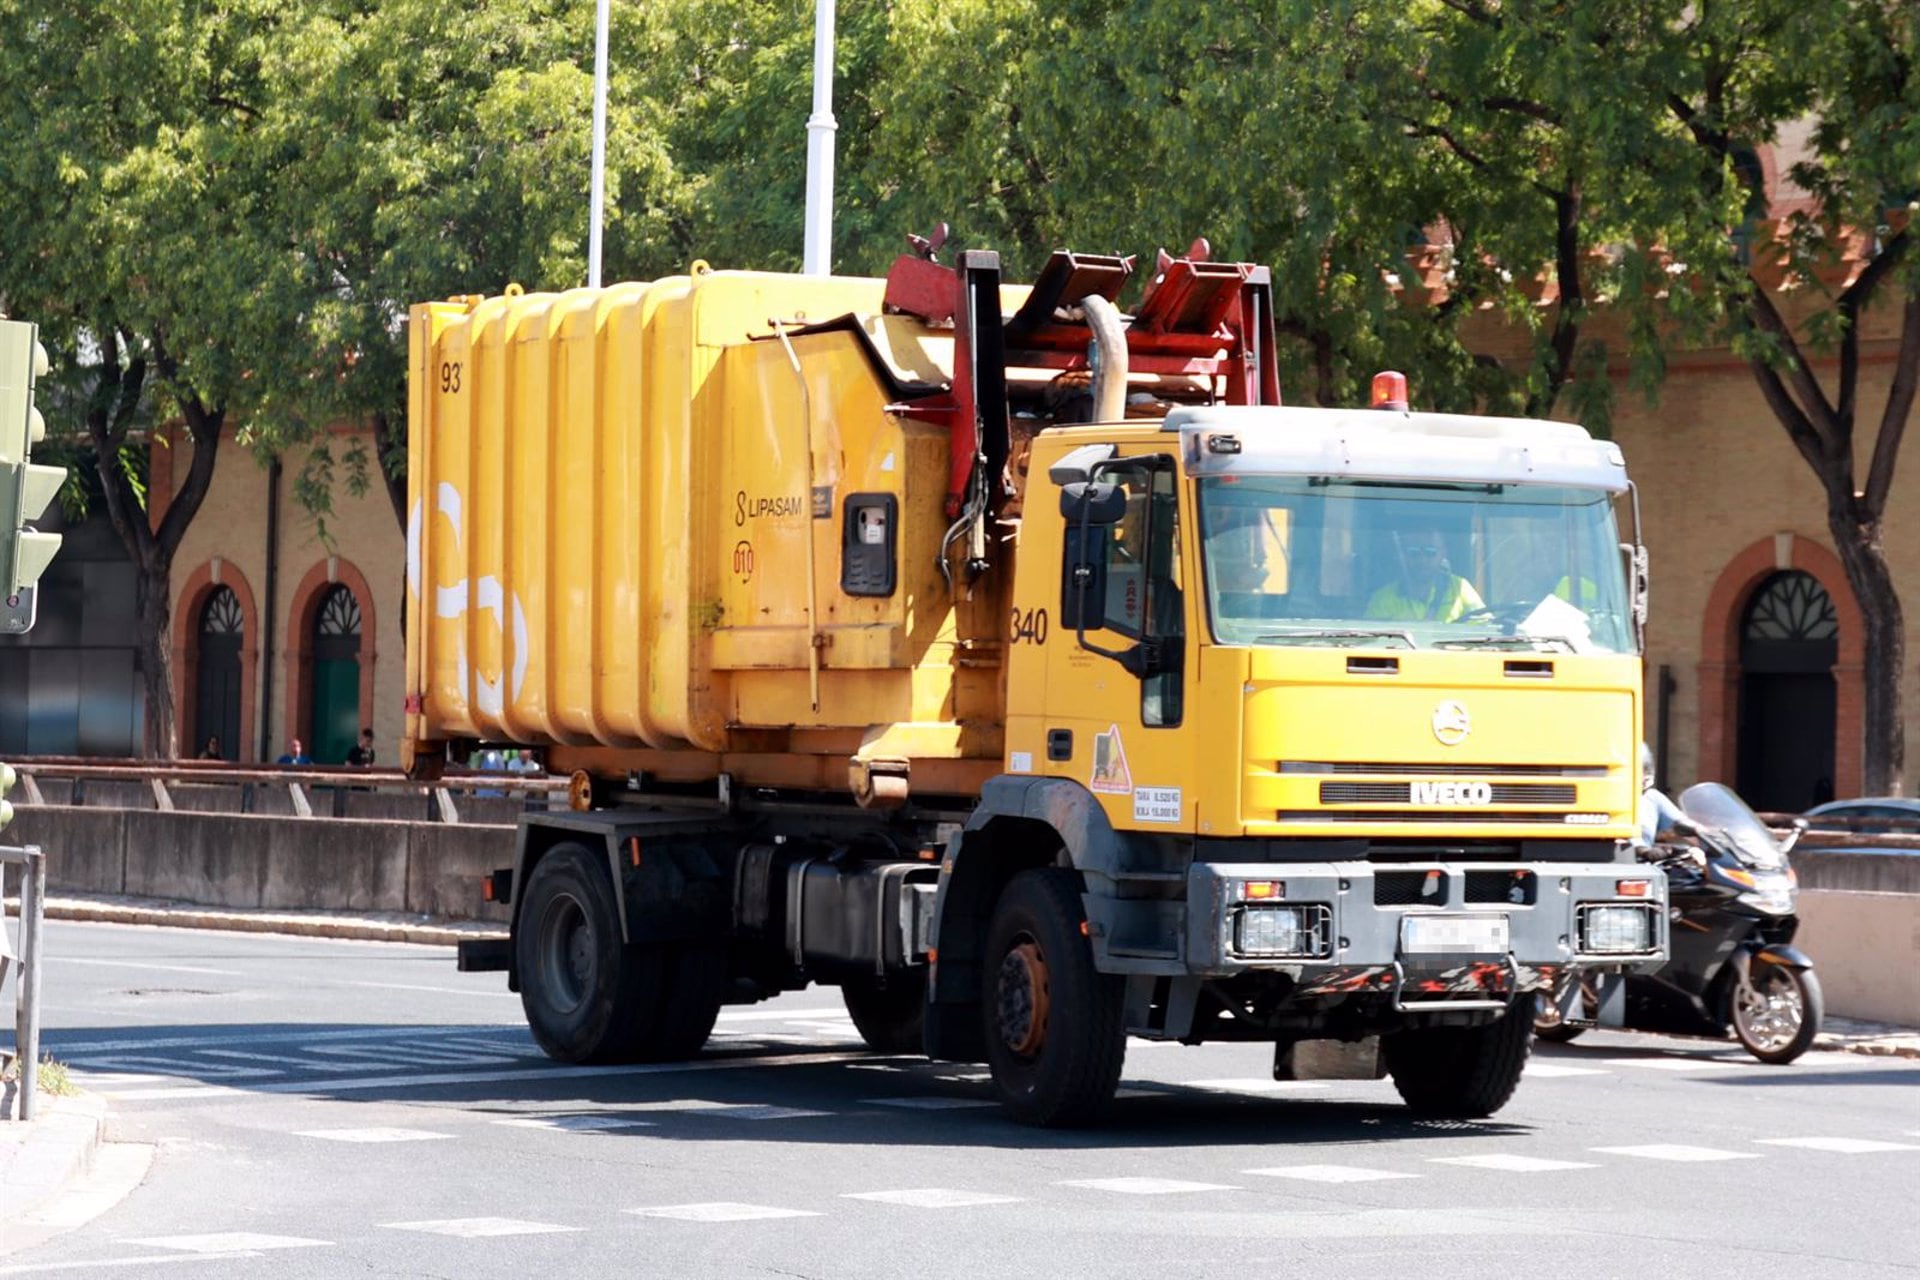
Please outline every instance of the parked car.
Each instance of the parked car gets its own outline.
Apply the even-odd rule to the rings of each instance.
[[[1842,829],[1866,835],[1900,835],[1920,839],[1920,799],[1904,797],[1868,797],[1833,801],[1812,808],[1803,815],[1812,828]],[[1856,850],[1841,842],[1819,840],[1818,847],[1823,851],[1893,853],[1920,856],[1920,848],[1862,847]]]

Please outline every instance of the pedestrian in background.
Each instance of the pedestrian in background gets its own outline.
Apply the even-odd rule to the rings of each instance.
[[[224,759],[219,738],[211,735],[206,741],[200,753],[196,758],[202,760],[218,761]]]
[[[358,743],[348,751],[345,764],[356,767],[371,767],[375,762],[374,731],[369,727],[362,730]]]
[[[293,766],[312,765],[313,761],[306,751],[302,742],[297,737],[289,740],[286,751],[275,763],[285,766]]]

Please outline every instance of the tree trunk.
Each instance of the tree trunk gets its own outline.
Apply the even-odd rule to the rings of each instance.
[[[1877,519],[1863,518],[1849,497],[1830,503],[1829,527],[1864,622],[1862,793],[1871,797],[1903,794],[1905,763],[1902,676],[1904,664],[1904,625],[1902,608],[1884,552],[1882,523]]]
[[[406,532],[408,523],[407,500],[407,479],[404,468],[396,470],[388,467],[388,459],[397,453],[404,461],[406,446],[405,426],[396,427],[392,418],[386,413],[376,413],[373,417],[375,444],[375,460],[380,472],[380,478],[402,534]]]
[[[146,704],[142,754],[149,759],[178,758],[176,720],[170,676],[171,551],[153,547],[138,565],[136,584],[136,626],[139,658]]]

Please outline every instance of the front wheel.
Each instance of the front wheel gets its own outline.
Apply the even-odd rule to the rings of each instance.
[[[1107,1107],[1117,1087],[1125,1053],[1124,979],[1097,972],[1085,928],[1079,875],[1071,871],[1051,868],[1023,871],[1009,882],[995,907],[987,932],[982,1008],[988,1059],[994,1085],[1006,1110],[1018,1121],[1041,1126],[1070,1126],[1091,1123]]]
[[[1763,1062],[1785,1065],[1802,1055],[1813,1043],[1823,1018],[1823,993],[1813,972],[1756,962],[1744,983],[1736,979],[1731,998],[1731,1021],[1736,1038],[1751,1055]]]
[[[1423,1115],[1456,1118],[1482,1118],[1494,1114],[1511,1098],[1529,1058],[1532,1030],[1532,999],[1521,995],[1495,1022],[1479,1027],[1420,1027],[1395,1032],[1383,1038],[1382,1047],[1387,1067],[1402,1098],[1413,1110]]]

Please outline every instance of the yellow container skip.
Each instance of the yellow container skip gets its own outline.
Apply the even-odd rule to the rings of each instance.
[[[952,336],[880,312],[884,281],[701,271],[650,283],[425,304],[412,310],[408,560],[409,738],[417,752],[453,738],[669,753],[675,764],[730,755],[839,757],[890,731],[916,754],[998,760],[999,673],[958,658],[974,625],[992,632],[1000,611],[990,599],[957,599],[938,572],[949,450],[945,431],[886,411],[906,385],[949,378]],[[897,580],[884,595],[849,577],[848,544],[886,539]]]

